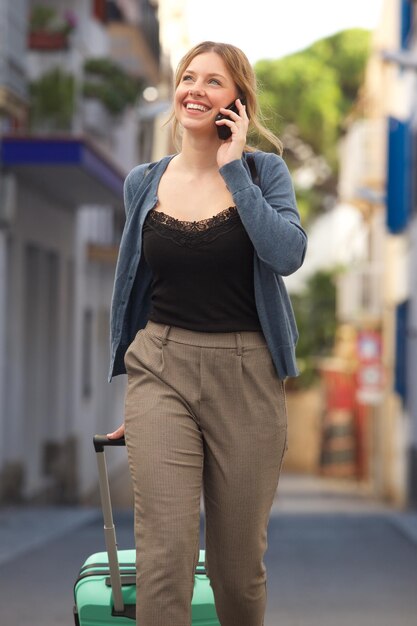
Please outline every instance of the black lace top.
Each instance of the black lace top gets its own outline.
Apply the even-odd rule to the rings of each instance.
[[[182,221],[154,209],[148,213],[143,229],[143,250],[145,258],[153,273],[150,319],[157,322],[205,332],[226,332],[261,329],[255,303],[253,279],[253,245],[243,226],[236,207],[229,207],[210,218],[197,221]]]

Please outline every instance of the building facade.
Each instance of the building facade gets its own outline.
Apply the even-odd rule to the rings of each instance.
[[[155,119],[166,104],[157,100],[149,106],[143,97],[144,89],[161,84],[159,33],[157,3],[146,0],[113,2],[83,0],[50,2],[7,0],[1,3],[0,30],[0,325],[0,501],[34,500],[52,502],[76,502],[86,498],[97,482],[91,435],[110,431],[123,421],[124,377],[107,384],[109,354],[108,321],[117,252],[124,221],[123,182],[128,171],[138,162],[151,161],[154,155]],[[117,99],[119,88],[124,97]]]
[[[364,370],[364,381],[367,429],[366,440],[371,475],[377,495],[402,505],[415,504],[417,485],[416,455],[417,439],[417,398],[412,378],[417,356],[417,345],[414,337],[417,323],[415,282],[416,244],[415,150],[416,114],[415,56],[417,5],[411,0],[385,0],[379,25],[373,36],[373,45],[355,118],[352,122],[341,146],[340,197],[357,208],[362,216],[362,229],[367,239],[366,254],[340,278],[338,293],[339,307],[338,314],[341,321],[353,324],[359,333],[372,333],[379,338],[380,353],[375,360],[373,369]]]

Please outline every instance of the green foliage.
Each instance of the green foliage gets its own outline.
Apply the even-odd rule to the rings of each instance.
[[[297,198],[304,225],[325,209],[337,193],[338,158],[337,145],[343,131],[344,122],[354,103],[363,80],[366,63],[370,48],[370,32],[360,29],[350,29],[316,42],[306,49],[278,60],[261,60],[254,66],[261,89],[260,102],[262,115],[266,124],[274,133],[282,138],[285,146],[285,160],[292,171],[302,165],[315,174],[309,189],[296,188]],[[327,173],[323,176],[320,160],[327,164]],[[258,147],[270,151],[270,146],[261,141]]]
[[[30,96],[31,100],[30,115],[30,124],[32,129],[70,131],[75,107],[75,80],[73,75],[64,72],[58,67],[44,74],[39,80],[30,83]],[[94,97],[100,99],[109,111],[113,114],[121,113],[127,105],[134,103],[143,84],[125,72],[115,63],[108,59],[94,59],[86,62],[86,71],[91,79],[83,84],[83,91],[85,97]]]
[[[75,85],[74,77],[70,74],[65,73],[60,68],[55,68],[42,76],[39,80],[35,81],[30,84],[30,98],[31,102],[30,113],[30,125],[32,129],[34,128],[46,130],[69,130],[71,126],[74,109]]]
[[[297,204],[300,214],[301,220],[304,225],[308,223],[309,220],[319,215],[323,210],[321,193],[316,188],[306,189],[297,189]]]
[[[322,62],[318,59],[309,57],[307,63],[304,52],[277,61],[261,61],[256,65],[257,76],[263,88],[261,103],[262,110],[267,107],[266,115],[272,110],[280,113],[280,119],[275,118],[275,123],[278,122],[278,127],[274,129],[278,135],[282,134],[284,125],[295,124],[303,140],[311,146],[315,153],[330,154],[335,144],[340,113],[341,93],[334,70],[330,67],[323,66]]]
[[[35,5],[31,10],[29,23],[30,31],[33,32],[37,32],[41,31],[68,34],[76,27],[77,19],[74,13],[69,8],[61,16],[55,8],[45,5]]]
[[[336,328],[336,292],[335,279],[336,271],[318,271],[310,277],[301,293],[293,294],[291,297],[300,337],[297,347],[297,356],[301,373],[300,377],[295,381],[296,385],[302,387],[311,385],[317,379],[316,359],[329,354],[333,346]]]
[[[49,26],[52,21],[56,16],[56,11],[54,8],[44,5],[35,5],[31,11],[30,20],[30,27],[32,31],[41,30],[47,30]]]
[[[86,78],[83,88],[83,93],[85,97],[96,98],[100,100],[110,113],[115,115],[120,113],[129,105],[134,104],[143,85],[142,81],[133,77],[122,69],[118,64],[107,58],[96,58],[85,61],[84,69],[86,73]]]
[[[335,70],[342,94],[342,117],[348,112],[357,95],[359,87],[363,81],[364,77],[365,63],[370,51],[370,32],[362,29],[350,29],[336,34],[328,38],[319,41],[313,44],[309,49],[311,54],[315,55],[324,63]]]
[[[306,49],[281,59],[259,61],[254,67],[261,88],[260,103],[263,117],[268,127],[284,140],[286,161],[291,169],[302,166],[314,173],[313,182],[309,188],[296,188],[298,205],[304,225],[325,209],[327,201],[336,195],[338,162],[337,143],[343,132],[343,125],[354,104],[363,81],[367,58],[370,50],[370,32],[360,29],[351,29],[316,42]],[[334,342],[336,327],[336,292],[334,271],[319,271],[310,277],[302,292],[291,297],[300,335],[297,352],[301,376],[291,383],[297,387],[309,386],[318,378],[316,359],[330,353]],[[267,151],[270,147],[260,144]],[[323,159],[326,166],[323,170]]]
[[[342,132],[344,119],[351,109],[363,80],[365,67],[370,48],[370,32],[360,29],[353,29],[338,33],[315,43],[306,49],[278,60],[261,60],[255,66],[255,71],[262,90],[260,102],[262,112],[269,126],[280,137],[291,127],[290,132],[311,148],[316,155],[323,155],[333,170],[337,170],[337,142]]]

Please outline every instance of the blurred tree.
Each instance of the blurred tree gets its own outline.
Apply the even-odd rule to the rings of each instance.
[[[303,179],[308,170],[310,183],[300,185],[304,190],[304,199],[312,189],[312,203],[304,202],[303,215],[305,221],[327,207],[326,196],[336,196],[338,163],[337,142],[343,132],[343,122],[353,106],[363,79],[366,62],[370,49],[370,32],[362,29],[350,29],[316,42],[304,50],[277,60],[262,60],[256,63],[255,70],[261,89],[260,102],[262,113],[269,127],[283,140],[286,160],[291,170],[296,174],[294,178],[297,186],[297,170],[303,170]],[[259,146],[264,149],[272,149],[261,141]]]
[[[266,115],[275,131],[280,135],[288,124],[292,124],[304,142],[313,148],[313,152],[330,155],[336,142],[338,121],[339,123],[342,96],[335,71],[313,55],[302,52],[277,61],[260,61],[256,67],[257,75],[262,87],[260,102],[262,110]]]
[[[362,29],[350,29],[317,41],[306,49],[278,60],[260,60],[254,67],[261,88],[260,101],[262,114],[267,124],[283,141],[286,161],[291,170],[296,189],[297,201],[304,225],[335,204],[337,196],[338,157],[338,141],[344,131],[344,121],[353,109],[363,79],[371,41],[370,32]],[[333,347],[336,329],[336,288],[335,283],[336,270],[320,271],[309,277],[302,292],[291,295],[300,336],[297,348],[297,354],[301,375],[290,384],[298,388],[310,386],[318,379],[317,359],[330,353]],[[262,149],[271,150],[271,146],[261,140],[257,142]]]
[[[371,35],[370,31],[359,29],[350,29],[336,34],[332,36],[318,41],[311,46],[308,50],[324,63],[335,70],[342,95],[342,100],[341,117],[343,118],[349,111],[358,94],[358,90],[364,78],[365,64],[370,51]]]
[[[254,67],[262,88],[261,105],[264,113],[275,126],[279,135],[288,124],[295,124],[302,140],[312,147],[317,154],[334,153],[336,139],[341,130],[343,120],[353,105],[364,76],[365,65],[370,49],[370,32],[362,29],[350,29],[316,42],[306,49],[278,60],[261,60]]]
[[[336,290],[335,279],[338,269],[327,271],[320,270],[309,277],[302,292],[291,295],[291,298],[300,336],[297,347],[297,355],[301,376],[292,383],[299,387],[306,387],[315,382],[318,377],[318,373],[316,365],[317,358],[327,355],[332,350],[336,329]]]

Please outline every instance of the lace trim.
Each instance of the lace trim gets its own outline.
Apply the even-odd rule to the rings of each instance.
[[[191,221],[179,220],[160,211],[152,210],[149,212],[147,220],[148,225],[161,236],[170,239],[179,245],[191,247],[213,241],[218,237],[236,227],[240,219],[236,207],[232,206],[209,218],[196,221]]]
[[[199,232],[215,226],[226,221],[235,214],[237,213],[236,206],[232,206],[225,209],[212,217],[196,221],[190,221],[180,220],[160,211],[154,210],[150,211],[150,217],[152,221],[160,223],[172,228],[188,232],[193,231]]]

